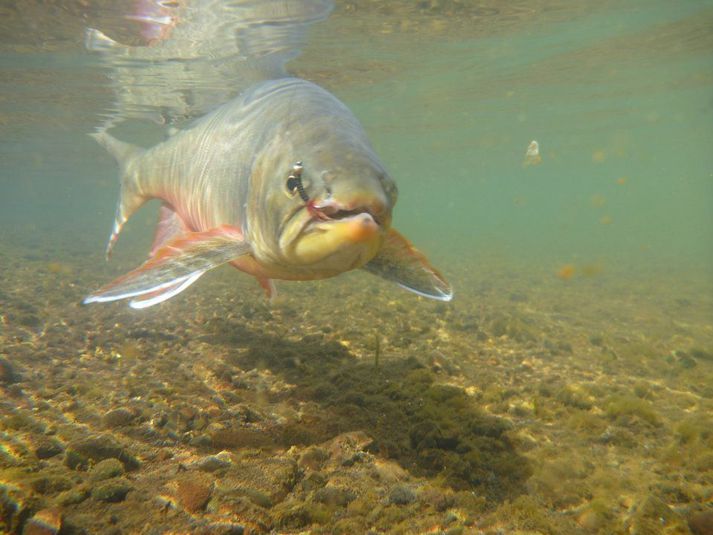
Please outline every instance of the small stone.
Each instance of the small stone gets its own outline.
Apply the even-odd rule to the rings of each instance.
[[[713,509],[695,513],[689,516],[687,520],[690,531],[695,535],[713,535]]]
[[[63,506],[74,505],[82,502],[89,497],[89,492],[86,488],[82,487],[78,487],[60,493],[56,499],[56,504]]]
[[[240,496],[244,496],[250,500],[254,504],[260,507],[267,509],[272,508],[274,504],[270,498],[265,494],[257,490],[249,488],[243,488],[241,489],[236,489],[235,494]]]
[[[90,472],[91,478],[95,481],[101,481],[113,478],[124,474],[124,469],[122,464],[118,459],[112,458],[101,461],[94,466],[93,466]]]
[[[351,490],[346,488],[333,486],[326,486],[317,490],[314,494],[314,501],[330,506],[339,506],[343,507],[346,506],[356,498],[356,494]]]
[[[131,486],[125,480],[112,480],[96,486],[91,492],[91,496],[96,500],[111,503],[115,503],[123,501],[128,493],[131,489]]]
[[[642,499],[636,506],[629,525],[629,532],[634,533],[657,533],[663,522],[672,529],[675,527],[682,527],[683,519],[658,497],[650,493]]]
[[[65,465],[73,469],[81,468],[84,469],[93,461],[97,462],[109,458],[115,458],[122,462],[126,470],[132,470],[138,468],[139,462],[109,435],[98,435],[87,438],[73,441],[67,446],[65,454]]]
[[[208,532],[212,535],[244,535],[245,531],[244,525],[236,524],[232,523],[218,522],[220,523],[215,523],[208,526]]]
[[[118,409],[111,410],[103,415],[102,420],[103,425],[108,428],[115,428],[129,425],[133,420],[135,416],[132,412],[124,408],[116,408]]]
[[[195,463],[196,468],[205,472],[214,472],[221,469],[225,469],[231,466],[232,462],[229,452],[220,452],[219,454],[207,456]]]
[[[200,481],[192,479],[185,479],[178,482],[177,489],[177,497],[179,502],[184,509],[192,513],[200,512],[205,508],[211,496],[212,490],[212,486]]]
[[[0,384],[11,384],[19,381],[19,377],[15,370],[10,361],[3,357],[0,357]]]
[[[413,490],[406,486],[402,485],[398,485],[393,488],[390,493],[388,501],[392,504],[399,505],[406,505],[411,503],[416,500],[416,496]]]
[[[38,440],[38,441],[35,447],[35,454],[38,459],[47,459],[55,456],[63,452],[64,448],[60,442],[54,439],[43,437]]]
[[[317,489],[322,487],[326,484],[327,478],[325,475],[320,472],[311,472],[306,476],[302,479],[301,484],[302,489],[306,492],[310,492]]]
[[[605,515],[601,512],[590,508],[591,509],[587,509],[577,516],[576,521],[580,526],[589,532],[593,533],[599,531],[604,525],[606,521]]]
[[[329,458],[328,452],[322,448],[313,446],[306,449],[299,457],[298,465],[303,469],[320,470],[325,461]]]
[[[55,535],[60,531],[62,523],[61,515],[57,509],[48,508],[40,510],[31,518],[26,523],[22,531],[22,535]]]

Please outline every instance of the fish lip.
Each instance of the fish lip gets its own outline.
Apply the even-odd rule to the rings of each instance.
[[[324,230],[326,226],[337,222],[352,221],[365,215],[374,223],[379,227],[383,227],[383,221],[381,217],[373,212],[369,206],[363,205],[351,206],[342,204],[330,198],[314,204],[307,208],[311,216],[306,222],[302,231],[308,231],[314,229]]]
[[[381,215],[377,213],[369,206],[364,204],[356,205],[343,204],[330,198],[328,198],[311,206],[314,212],[313,219],[328,221],[334,221],[347,220],[364,213],[368,214],[374,222],[380,226],[384,225]]]
[[[314,230],[323,231],[336,223],[346,222],[361,219],[367,219],[379,227],[381,227],[380,224],[368,210],[356,211],[352,210],[350,211],[343,211],[344,215],[339,214],[339,217],[335,218],[330,217],[325,219],[317,217],[313,217],[308,220],[304,228],[304,231],[309,232]]]

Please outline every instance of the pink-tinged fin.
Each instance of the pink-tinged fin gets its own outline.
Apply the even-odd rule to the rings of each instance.
[[[205,272],[251,252],[251,246],[244,241],[241,230],[230,226],[222,226],[203,232],[186,233],[172,239],[155,252],[153,256],[138,268],[117,279],[84,299],[83,303],[107,302],[132,298],[130,305],[134,308],[145,308],[169,299],[184,290],[199,278]]]
[[[153,243],[150,252],[150,256],[154,256],[159,249],[171,240],[178,236],[188,233],[191,230],[184,223],[179,215],[168,204],[163,203],[159,210],[159,219],[155,231]]]
[[[453,296],[452,288],[442,275],[432,266],[424,255],[414,247],[410,242],[394,229],[390,229],[378,254],[362,268],[367,271],[397,284],[402,287],[421,296],[442,301],[450,301]]]
[[[270,302],[274,302],[277,297],[277,289],[275,284],[273,280],[268,278],[262,277],[257,277],[257,280]]]

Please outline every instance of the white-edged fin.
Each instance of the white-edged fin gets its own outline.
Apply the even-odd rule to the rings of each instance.
[[[206,271],[198,271],[187,277],[181,278],[174,286],[170,286],[153,293],[141,296],[130,301],[129,306],[135,309],[143,309],[160,303],[167,300],[181,292],[196,281]]]
[[[169,299],[185,289],[207,271],[251,252],[251,246],[245,242],[239,229],[227,225],[203,232],[186,233],[169,241],[159,249],[141,266],[100,289],[84,299],[83,304],[115,301],[135,297],[130,305],[134,308],[145,308]]]
[[[396,283],[403,288],[424,297],[447,302],[453,298],[453,292],[451,287],[442,275],[430,264],[425,256],[413,246],[410,242],[394,229],[390,229],[378,254],[362,268],[367,271]]]

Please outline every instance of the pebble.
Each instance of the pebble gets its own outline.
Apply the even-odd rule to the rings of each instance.
[[[62,517],[57,509],[48,508],[39,511],[29,519],[23,528],[22,533],[24,535],[55,535],[60,531],[62,524]]]
[[[90,472],[91,478],[95,481],[101,481],[113,478],[124,474],[124,469],[122,464],[118,459],[112,458],[101,461],[94,466],[93,466]]]
[[[17,382],[19,379],[19,377],[11,363],[6,358],[0,357],[0,383],[9,384]]]
[[[218,470],[227,468],[231,466],[232,462],[229,452],[221,452],[215,455],[206,456],[195,463],[196,468],[205,472],[214,472]]]
[[[63,446],[58,440],[43,437],[38,440],[34,450],[35,454],[38,459],[47,459],[55,456],[65,451]]]
[[[98,435],[87,438],[73,441],[67,446],[65,456],[65,464],[70,468],[75,469],[80,468],[84,469],[93,461],[97,462],[109,458],[115,458],[122,462],[126,470],[131,470],[139,467],[139,463],[137,459],[125,451],[126,450],[109,435]]]
[[[713,509],[711,509],[706,511],[694,513],[687,520],[690,531],[695,535],[713,535]]]
[[[77,487],[60,493],[56,499],[56,504],[63,506],[74,505],[82,502],[89,497],[89,492],[86,488],[82,487]]]
[[[401,505],[406,505],[411,503],[416,500],[416,496],[413,490],[406,486],[402,485],[398,485],[393,488],[389,494],[388,500],[390,504]]]
[[[125,426],[131,424],[135,416],[132,412],[124,408],[119,408],[108,411],[102,418],[102,424],[108,428],[113,428]]]
[[[356,494],[351,490],[347,488],[332,486],[326,486],[318,489],[314,494],[314,501],[330,506],[346,506],[356,498]]]
[[[221,522],[212,524],[208,528],[210,535],[243,535],[245,532],[245,527],[239,524]]]
[[[104,502],[115,503],[123,501],[128,493],[131,489],[131,486],[125,480],[110,480],[92,489],[91,495],[95,500]]]
[[[672,531],[676,528],[682,527],[683,519],[656,495],[650,494],[645,496],[636,506],[630,522],[629,529],[630,533],[654,533],[654,529],[664,524],[670,527]]]
[[[184,509],[192,513],[200,512],[205,508],[211,496],[212,490],[212,486],[200,481],[193,479],[185,479],[178,482],[177,489],[177,497],[179,502]]]

